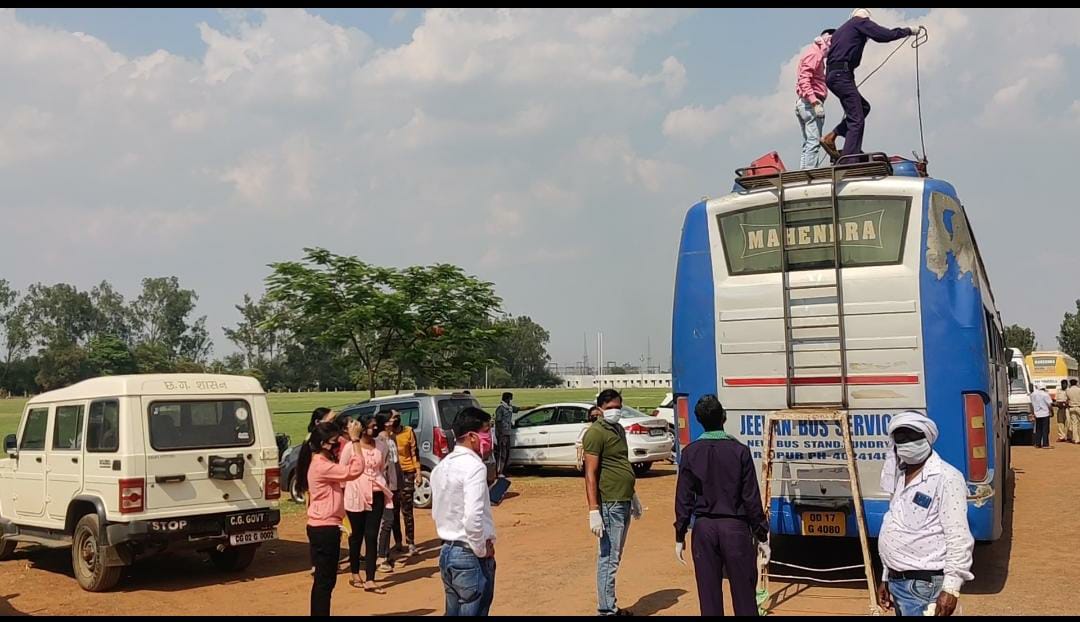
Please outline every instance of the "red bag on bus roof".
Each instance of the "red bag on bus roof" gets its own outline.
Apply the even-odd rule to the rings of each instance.
[[[751,162],[750,166],[746,168],[743,176],[748,177],[777,174],[785,172],[786,169],[779,155],[775,150],[767,154],[760,157]]]

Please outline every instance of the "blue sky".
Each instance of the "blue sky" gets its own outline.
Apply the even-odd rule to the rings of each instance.
[[[800,136],[792,113],[794,69],[800,51],[821,29],[843,22],[850,9],[580,10],[313,9],[224,12],[188,9],[22,9],[0,14],[0,183],[7,189],[3,210],[15,228],[0,251],[0,276],[17,286],[64,281],[86,288],[105,278],[131,296],[144,276],[174,274],[201,294],[200,309],[215,332],[217,355],[231,351],[219,328],[237,321],[233,306],[246,293],[259,294],[268,263],[298,257],[303,246],[317,245],[393,266],[449,260],[494,283],[511,313],[532,315],[552,332],[551,355],[562,364],[580,360],[582,334],[604,331],[606,358],[635,362],[650,339],[655,359],[666,363],[675,254],[683,213],[698,198],[728,191],[731,170],[774,148],[794,167]],[[1062,316],[1080,295],[1080,286],[1056,276],[1075,262],[1075,208],[1069,180],[1080,127],[1080,12],[1074,10],[874,9],[875,19],[886,26],[927,24],[931,39],[922,52],[923,102],[931,173],[954,182],[967,206],[1005,321],[1030,325],[1051,348]],[[867,147],[906,155],[918,146],[912,54],[904,49],[863,90],[873,105]],[[861,74],[877,65],[894,46],[870,44]],[[827,124],[836,121],[840,108],[829,100]],[[595,301],[601,283],[616,293]]]

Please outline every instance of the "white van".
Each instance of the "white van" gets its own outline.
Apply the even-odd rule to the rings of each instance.
[[[119,581],[123,569],[137,558],[181,544],[209,554],[215,566],[224,570],[241,570],[250,565],[260,542],[274,539],[280,514],[277,508],[281,490],[277,448],[266,396],[258,381],[249,377],[202,374],[154,374],[95,378],[34,397],[26,404],[17,434],[7,436],[3,444],[8,458],[0,461],[0,559],[11,555],[18,543],[33,543],[53,547],[71,547],[74,575],[86,591],[107,591]]]
[[[1009,421],[1009,434],[1011,439],[1017,432],[1033,432],[1034,425],[1031,419],[1033,414],[1030,395],[1035,390],[1025,363],[1025,358],[1022,352],[1016,348],[1009,348],[1011,355],[1009,365],[1010,388],[1008,401]]]

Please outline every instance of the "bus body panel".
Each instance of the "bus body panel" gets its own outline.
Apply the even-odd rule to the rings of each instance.
[[[889,500],[880,490],[879,477],[888,442],[887,425],[892,415],[903,409],[928,409],[941,431],[936,448],[946,461],[968,474],[963,392],[975,392],[985,397],[988,475],[983,487],[969,486],[969,516],[975,538],[986,541],[1000,536],[1000,504],[993,493],[1003,490],[1002,432],[1007,424],[1007,370],[1003,354],[996,363],[988,353],[988,334],[1001,326],[974,242],[954,245],[953,234],[970,231],[952,186],[935,180],[892,177],[881,180],[844,182],[839,197],[908,197],[910,201],[902,236],[903,249],[900,263],[843,268],[851,422],[868,525],[871,535],[877,534]],[[676,416],[681,446],[703,432],[691,411],[700,395],[716,392],[728,411],[727,431],[750,447],[760,474],[764,413],[787,408],[782,276],[778,271],[731,275],[721,217],[776,203],[775,192],[738,192],[693,206],[686,218],[678,262],[673,323],[674,393],[684,400],[684,416]],[[843,457],[838,426],[823,424],[781,425],[776,448],[789,461],[782,475],[795,481],[773,481],[772,528],[777,533],[800,534],[802,515],[808,509],[842,510],[847,514],[846,536],[857,534],[848,484],[818,481],[846,477],[844,467],[813,465],[813,461],[837,461]],[[810,184],[786,191],[785,201],[827,199],[829,184]],[[831,282],[832,269],[791,271],[792,286]],[[932,210],[931,198],[936,191],[954,202],[957,212],[947,218]],[[798,387],[802,401],[829,395],[829,385]],[[814,364],[814,351],[797,353],[804,364]],[[931,217],[937,220],[928,241]]]

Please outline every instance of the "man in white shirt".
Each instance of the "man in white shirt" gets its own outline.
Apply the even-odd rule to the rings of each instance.
[[[884,517],[879,537],[879,552],[885,571],[878,592],[879,601],[885,609],[896,607],[898,615],[909,616],[925,615],[928,607],[933,615],[948,616],[955,612],[962,583],[974,579],[971,570],[974,541],[967,523],[967,486],[963,475],[931,449],[938,436],[937,425],[920,412],[907,411],[894,415],[889,424],[888,431],[893,441],[893,447],[886,459],[881,476],[881,489],[891,494],[889,509]]]
[[[1039,383],[1036,387],[1035,392],[1031,394],[1031,402],[1035,426],[1034,435],[1034,446],[1037,448],[1050,448],[1049,437],[1050,420],[1053,401],[1046,389],[1045,384]]]
[[[491,452],[490,414],[472,406],[461,411],[453,423],[456,444],[454,450],[435,467],[431,476],[432,500],[432,515],[438,535],[443,542],[439,564],[444,587],[447,616],[487,616],[493,599],[495,579],[495,530],[491,510],[486,468],[481,453],[482,447]]]

